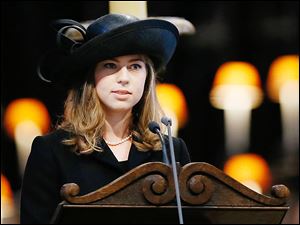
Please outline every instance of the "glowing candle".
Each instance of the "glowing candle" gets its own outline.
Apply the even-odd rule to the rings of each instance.
[[[47,132],[49,128],[50,124],[50,117],[47,109],[44,104],[40,101],[36,99],[26,98],[21,99],[16,99],[10,103],[5,111],[4,118],[4,126],[8,134],[11,138],[15,140],[17,151],[20,168],[20,173],[23,174],[29,153],[30,153],[31,146],[33,139],[37,136]]]
[[[109,1],[109,12],[112,13],[117,13],[131,15],[135,16],[141,19],[143,19],[147,18],[147,1]]]
[[[178,129],[183,127],[186,123],[188,119],[188,112],[187,105],[184,94],[183,93],[180,88],[173,84],[162,83],[157,85],[156,91],[158,99],[159,102],[165,114],[172,119],[172,135],[176,137],[178,133]]]
[[[229,155],[247,151],[249,146],[250,140],[249,141],[251,114],[251,109],[259,106],[262,100],[262,92],[260,86],[260,81],[258,72],[254,66],[249,63],[243,62],[227,62],[220,66],[216,74],[211,92],[210,93],[210,100],[212,105],[217,108],[224,110],[225,130],[225,143],[228,156]]]
[[[284,84],[280,90],[279,99],[282,119],[283,139],[283,144],[285,148],[289,151],[294,151],[298,149],[299,145],[299,83],[297,82],[288,82]]]
[[[257,154],[251,153],[243,153],[241,154],[237,154],[231,157],[225,162],[224,167],[224,172],[228,175],[240,182],[249,188],[259,193],[267,192],[270,186],[272,178],[270,169],[266,160],[261,156]]]
[[[271,64],[268,76],[267,83],[267,87],[268,95],[272,101],[276,102],[280,104],[282,126],[283,140],[283,148],[290,152],[295,152],[299,147],[299,55],[285,55],[277,58]]]
[[[9,182],[7,178],[1,173],[1,224],[6,224],[15,223],[18,221],[15,221],[16,214],[16,210],[14,200],[14,196]]]

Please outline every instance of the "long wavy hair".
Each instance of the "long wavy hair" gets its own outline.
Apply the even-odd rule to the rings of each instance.
[[[99,144],[103,138],[105,114],[95,88],[94,71],[88,76],[88,79],[78,88],[72,88],[69,92],[65,102],[63,119],[61,123],[57,125],[57,128],[65,130],[71,133],[70,138],[63,140],[63,144],[73,147],[74,152],[81,154],[89,154],[95,151],[103,151]],[[157,99],[156,90],[156,86],[157,78],[152,61],[148,57],[144,56],[147,71],[147,75],[143,94],[141,99],[133,108],[129,129],[132,133],[133,144],[141,151],[157,150],[161,150],[161,144],[158,137],[148,129],[148,123],[151,121],[159,122],[161,118],[164,114]]]

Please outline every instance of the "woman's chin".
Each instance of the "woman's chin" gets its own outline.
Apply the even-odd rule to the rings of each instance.
[[[131,110],[133,106],[128,104],[116,104],[118,105],[114,105],[110,107],[109,107],[112,111],[119,112],[126,112]]]

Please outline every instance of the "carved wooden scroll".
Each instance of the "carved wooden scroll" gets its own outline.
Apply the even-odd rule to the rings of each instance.
[[[201,204],[210,205],[235,206],[279,206],[285,204],[289,195],[289,191],[287,187],[283,185],[276,185],[272,187],[272,197],[260,194],[250,189],[234,179],[227,175],[222,171],[207,163],[202,162],[200,163],[191,163],[184,166],[179,174],[181,197],[185,202],[195,205],[203,205]]]
[[[176,204],[174,182],[172,175],[172,168],[165,164],[158,162],[152,162],[141,165],[137,167],[105,186],[83,196],[77,196],[80,190],[78,185],[73,183],[64,185],[61,190],[61,195],[68,203],[75,204],[97,204],[106,205],[110,204],[119,205],[134,205],[138,206],[153,205],[172,205]],[[273,206],[282,206],[286,204],[289,193],[289,189],[283,185],[276,185],[272,187],[271,196],[262,195],[250,189],[227,175],[222,171],[215,167],[207,163],[201,162],[195,162],[184,166],[178,170],[180,190],[183,205],[222,206],[240,207]]]
[[[137,167],[105,186],[83,196],[77,196],[79,192],[80,188],[77,184],[73,183],[63,185],[61,192],[62,197],[69,203],[84,204],[91,203],[100,204],[116,204],[139,205],[161,205],[166,204],[175,198],[175,187],[171,169],[168,165],[158,162],[152,162],[150,163],[146,163]]]

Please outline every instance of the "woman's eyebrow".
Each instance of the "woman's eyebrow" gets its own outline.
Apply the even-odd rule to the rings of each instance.
[[[142,58],[140,57],[135,58],[129,59],[129,62],[139,61],[144,62],[146,61]],[[107,61],[111,61],[118,62],[118,63],[121,61],[116,58],[109,58],[102,61],[105,61],[103,62]]]
[[[138,61],[144,62],[145,61],[141,58],[135,58],[130,60],[129,61],[129,62]]]

